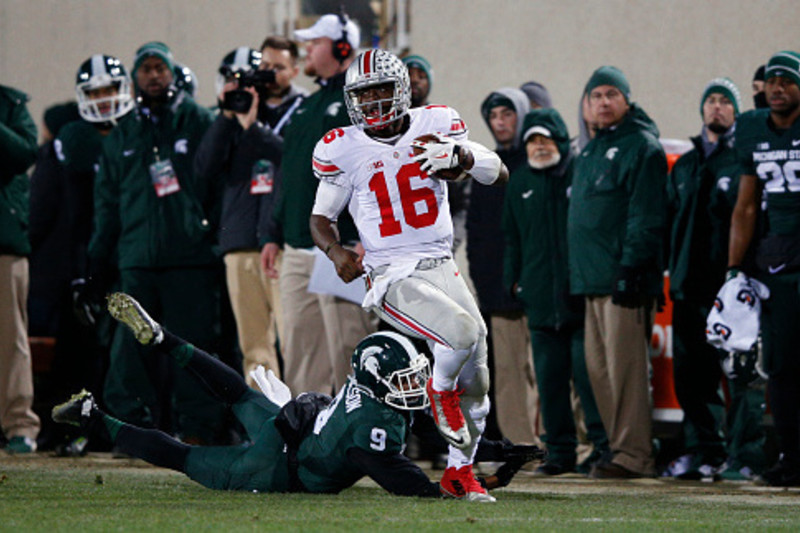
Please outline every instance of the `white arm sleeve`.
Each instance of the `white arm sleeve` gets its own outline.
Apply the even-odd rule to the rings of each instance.
[[[350,199],[351,193],[350,189],[325,181],[320,181],[316,194],[315,201],[312,211],[312,215],[320,215],[325,217],[332,221],[336,221],[339,215],[347,205]]]
[[[459,143],[471,150],[474,160],[474,165],[468,172],[477,181],[485,185],[490,185],[494,183],[499,176],[502,163],[498,155],[482,145],[473,141],[466,140]]]

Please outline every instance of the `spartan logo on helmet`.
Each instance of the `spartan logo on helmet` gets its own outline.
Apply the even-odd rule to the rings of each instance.
[[[76,75],[76,91],[79,113],[84,120],[94,123],[107,123],[114,125],[116,121],[134,108],[135,104],[132,94],[132,86],[131,79],[121,62],[116,57],[100,54],[95,54],[81,64]]]
[[[401,60],[390,52],[380,49],[371,49],[360,54],[347,70],[344,89],[347,108],[352,124],[360,128],[379,129],[404,117],[408,112],[411,101],[411,91],[408,70]],[[389,98],[366,101],[362,96],[363,90],[384,85],[392,85],[392,94]]]
[[[426,357],[418,353],[411,342],[400,334],[392,332],[379,332],[366,337],[357,346],[352,357],[352,365],[357,384],[362,388],[369,390],[376,399],[398,409],[407,410],[421,409],[429,405],[425,387],[430,375],[430,366]]]

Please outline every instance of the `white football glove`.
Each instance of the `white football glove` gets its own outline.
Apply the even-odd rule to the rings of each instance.
[[[411,158],[420,164],[421,170],[430,174],[436,173],[437,171],[451,169],[458,166],[460,162],[459,157],[460,149],[453,139],[439,134],[434,134],[439,142],[426,142],[412,141],[412,147],[423,149],[423,152]]]
[[[277,377],[272,370],[265,371],[264,366],[260,365],[250,372],[250,376],[254,379],[265,396],[273,403],[282,407],[292,399],[291,391],[288,386]]]

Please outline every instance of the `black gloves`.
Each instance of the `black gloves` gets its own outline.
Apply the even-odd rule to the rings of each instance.
[[[642,307],[646,302],[647,296],[643,291],[643,274],[641,269],[637,267],[621,266],[614,282],[612,297],[612,303],[627,308],[635,308]]]
[[[102,294],[98,291],[97,284],[90,279],[79,278],[71,281],[71,288],[73,311],[78,321],[83,325],[89,327],[95,327],[98,315],[102,312],[103,305]]]

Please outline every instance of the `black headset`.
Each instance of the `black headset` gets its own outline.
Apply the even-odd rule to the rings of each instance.
[[[342,37],[332,42],[332,55],[339,63],[343,63],[347,58],[351,56],[353,52],[353,48],[348,39],[347,28],[347,23],[349,22],[349,18],[342,7],[337,15],[342,27]]]

